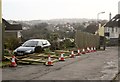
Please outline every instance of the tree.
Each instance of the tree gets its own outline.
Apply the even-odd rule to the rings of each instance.
[[[46,23],[41,23],[34,25],[31,29],[27,30],[24,30],[22,33],[23,36],[26,40],[32,38],[44,38],[42,39],[46,38],[50,38],[48,36],[50,32],[48,31],[46,27],[49,25]]]
[[[98,29],[99,28],[97,24],[98,23],[91,23],[91,25],[90,23],[84,31],[87,32],[94,34]]]

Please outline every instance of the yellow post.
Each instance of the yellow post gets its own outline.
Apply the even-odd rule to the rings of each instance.
[[[99,36],[104,36],[104,24],[103,27],[100,23],[99,25],[99,31],[98,29]]]

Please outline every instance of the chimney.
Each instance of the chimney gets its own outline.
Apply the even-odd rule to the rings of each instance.
[[[109,15],[109,20],[111,20],[111,11]]]

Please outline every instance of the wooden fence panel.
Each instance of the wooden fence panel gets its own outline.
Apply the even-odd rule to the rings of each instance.
[[[97,35],[92,34],[84,32],[78,31],[77,31],[75,35],[75,43],[77,48],[83,48],[96,46],[94,47],[98,48],[99,44],[99,39],[101,38]]]

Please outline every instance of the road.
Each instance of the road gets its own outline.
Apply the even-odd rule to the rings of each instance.
[[[0,82],[2,81],[2,69],[0,67]]]
[[[75,58],[69,58],[64,61],[66,62],[58,62],[54,63],[54,66],[50,66],[38,65],[18,65],[18,67],[14,68],[8,68],[10,67],[4,68],[2,70],[2,79],[5,80],[110,80],[117,74],[118,70],[118,48],[116,47],[109,47],[104,51],[99,51],[87,54],[84,54]]]

